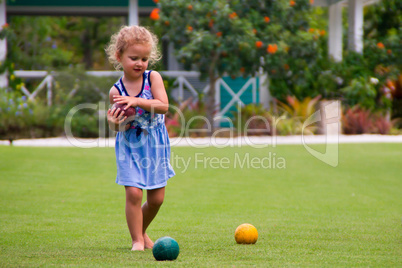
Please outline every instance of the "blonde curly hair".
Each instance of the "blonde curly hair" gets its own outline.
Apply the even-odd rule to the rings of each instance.
[[[133,26],[122,26],[120,31],[111,36],[111,40],[105,50],[108,56],[109,62],[113,65],[116,70],[121,70],[122,66],[118,60],[116,55],[121,55],[125,50],[128,47],[135,44],[143,44],[151,46],[151,51],[149,59],[149,63],[152,64],[160,60],[161,58],[161,54],[158,47],[158,38],[151,31],[144,27],[135,25]]]

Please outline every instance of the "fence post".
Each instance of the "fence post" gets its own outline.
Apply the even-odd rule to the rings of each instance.
[[[270,94],[269,87],[269,81],[267,73],[260,73],[259,80],[259,103],[261,103],[262,104],[264,108],[269,109],[270,107],[270,103],[272,98]]]
[[[341,103],[339,100],[328,100],[324,101],[320,101],[319,104],[320,114],[321,120],[319,123],[319,131],[321,134],[329,136],[341,134]]]
[[[46,81],[47,83],[47,105],[50,106],[52,105],[52,87],[53,77],[49,74],[47,78],[46,77],[47,81]]]
[[[252,101],[255,105],[257,102],[257,77],[252,77],[253,81],[252,86]]]

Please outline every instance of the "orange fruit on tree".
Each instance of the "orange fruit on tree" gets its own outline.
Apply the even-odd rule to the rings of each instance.
[[[378,42],[380,43],[377,43],[377,47],[381,49],[384,49],[385,47],[383,43],[382,42]]]
[[[236,18],[237,17],[237,13],[235,12],[231,12],[233,13],[229,14],[229,18],[232,19]]]
[[[278,48],[277,45],[278,44],[269,44],[267,48],[267,52],[271,54],[272,54],[276,53]]]
[[[159,20],[160,16],[159,15],[159,10],[160,12],[159,8],[154,8],[150,14],[150,18],[153,20]]]

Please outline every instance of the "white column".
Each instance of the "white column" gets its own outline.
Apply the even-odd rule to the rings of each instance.
[[[333,58],[336,61],[342,61],[342,2],[338,2],[329,6],[329,37],[328,42],[329,52],[329,56]]]
[[[7,44],[6,39],[2,39],[1,41],[0,39],[0,63],[2,64],[6,60],[7,50]],[[0,2],[0,29],[6,22],[6,0],[4,0]],[[3,74],[0,74],[0,88],[4,88],[8,86],[7,72]]]
[[[129,10],[128,19],[129,25],[139,25],[138,5],[138,0],[129,0]]]
[[[363,0],[349,0],[348,3],[348,49],[359,53],[363,53]]]

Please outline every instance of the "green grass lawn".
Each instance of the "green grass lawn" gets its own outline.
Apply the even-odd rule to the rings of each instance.
[[[301,146],[293,145],[256,149],[249,147],[217,149],[173,148],[173,161],[177,175],[168,182],[164,205],[147,232],[153,240],[168,234],[180,244],[180,256],[174,262],[155,262],[150,249],[143,252],[130,252],[131,241],[126,225],[124,211],[124,188],[115,184],[115,157],[113,148],[80,149],[76,148],[31,148],[0,146],[0,267],[43,266],[122,266],[239,267],[243,266],[269,267],[331,266],[342,267],[402,267],[402,226],[402,144],[346,144],[339,147],[339,166],[334,168],[323,163],[312,156]],[[237,245],[234,239],[234,231],[241,223],[251,223],[258,229],[259,237],[256,245]],[[254,166],[240,166],[239,159],[244,160],[247,153]],[[257,168],[259,158],[267,167],[271,152],[271,168]],[[280,167],[273,165],[274,161],[284,161]],[[217,168],[216,159],[223,161],[221,168]],[[190,162],[186,169],[182,164],[182,160]]]

